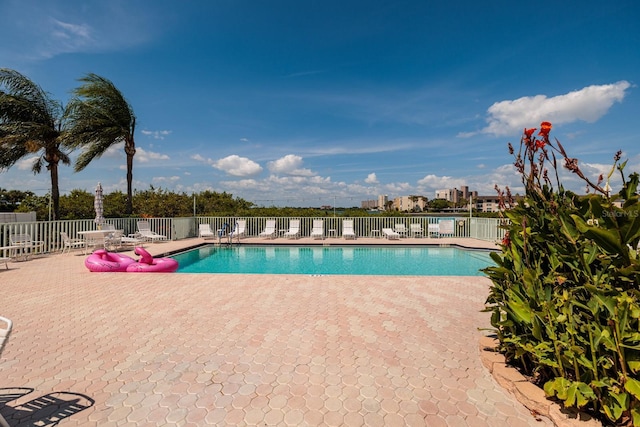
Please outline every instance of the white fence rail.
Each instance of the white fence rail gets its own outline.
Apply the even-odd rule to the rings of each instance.
[[[453,220],[454,227],[452,237],[469,237],[491,241],[501,240],[505,232],[500,226],[502,220],[492,218],[431,217],[388,217],[374,216],[370,217],[271,217],[198,217],[176,218],[109,218],[104,222],[114,225],[117,230],[124,230],[125,235],[137,232],[137,221],[144,220],[149,222],[153,231],[166,236],[171,240],[178,240],[197,236],[199,224],[210,224],[212,230],[220,230],[226,225],[232,228],[238,219],[246,220],[245,236],[256,237],[263,231],[268,219],[276,220],[277,231],[288,231],[290,219],[300,220],[300,236],[310,236],[313,221],[319,219],[324,221],[325,236],[335,235],[341,237],[343,220],[353,220],[355,235],[362,237],[371,236],[378,233],[384,228],[395,229],[397,224],[402,224],[409,231],[411,224],[419,224],[423,230],[424,236],[428,235],[429,225],[433,226],[444,220]],[[98,229],[93,219],[78,220],[42,221],[0,223],[0,246],[10,246],[10,235],[21,234],[29,234],[33,240],[44,242],[43,253],[59,251],[63,244],[60,233],[65,232],[72,238],[80,237],[77,232]]]

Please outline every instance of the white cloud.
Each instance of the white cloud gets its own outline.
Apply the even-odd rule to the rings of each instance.
[[[136,153],[134,157],[138,162],[145,163],[150,161],[163,160],[169,160],[170,158],[168,155],[149,151],[145,150],[140,147],[136,147]]]
[[[418,186],[422,187],[422,188],[435,191],[436,190],[454,188],[459,188],[464,185],[465,185],[463,179],[453,178],[449,176],[439,176],[432,174],[430,174],[417,181]]]
[[[151,136],[155,139],[163,140],[164,138],[172,133],[172,131],[168,130],[151,131],[147,130],[143,130],[140,132],[144,135]]]
[[[35,155],[23,158],[17,161],[15,165],[16,166],[18,170],[31,170],[34,164],[40,156]]]
[[[525,128],[537,127],[541,121],[549,121],[555,124],[570,123],[580,120],[588,122],[595,122],[608,112],[612,105],[616,102],[621,102],[626,95],[626,90],[632,85],[626,81],[620,81],[614,84],[594,85],[562,95],[551,97],[544,95],[529,96],[511,100],[496,102],[487,110],[488,116],[487,120],[488,124],[480,133],[502,136],[517,134]],[[461,137],[474,135],[474,133],[460,133]]]
[[[259,164],[247,158],[236,155],[233,155],[220,159],[212,163],[212,166],[227,173],[228,174],[234,176],[243,177],[255,175],[261,172],[263,169]]]
[[[365,180],[365,183],[370,184],[377,184],[378,182],[377,177],[375,173],[370,173]]]
[[[179,176],[171,176],[169,177],[154,177],[153,176],[152,181],[156,183],[167,183],[174,184],[181,179],[180,178]]]
[[[302,168],[303,160],[300,156],[289,154],[275,161],[269,162],[267,166],[272,173],[296,176],[312,176],[316,174],[310,170]]]
[[[249,139],[247,138],[240,138],[240,141],[243,142],[249,142]]]

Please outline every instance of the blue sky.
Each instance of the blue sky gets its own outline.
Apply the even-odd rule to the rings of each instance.
[[[509,185],[515,194],[522,187],[507,150],[507,142],[518,144],[523,127],[536,127],[545,119],[555,124],[551,136],[558,138],[590,178],[609,170],[615,151],[622,149],[630,171],[640,171],[638,117],[640,109],[640,2],[630,0],[565,2],[461,1],[281,1],[156,1],[1,0],[0,11],[0,66],[20,71],[65,105],[80,77],[92,72],[112,80],[132,105],[137,117],[134,187],[143,191],[151,185],[177,192],[226,191],[260,205],[316,206],[323,205],[360,206],[360,201],[386,194],[390,197],[419,194],[433,199],[436,190],[466,185],[484,195],[494,195],[494,185]],[[124,152],[119,145],[79,173],[62,165],[59,186],[62,194],[78,188],[92,191],[100,180],[106,192],[126,189]],[[0,187],[46,193],[51,183],[48,174],[32,175],[30,158],[0,173]],[[564,185],[582,193],[585,187],[574,176],[563,174]]]

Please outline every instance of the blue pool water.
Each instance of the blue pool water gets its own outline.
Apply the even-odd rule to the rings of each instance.
[[[172,256],[179,262],[178,273],[296,274],[319,275],[393,275],[398,276],[409,275],[432,276],[479,276],[483,274],[479,270],[493,264],[487,251],[464,250],[451,247],[385,247],[341,246],[310,247],[288,246],[245,246],[223,247],[210,245]]]

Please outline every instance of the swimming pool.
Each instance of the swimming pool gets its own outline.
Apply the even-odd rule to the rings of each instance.
[[[480,276],[484,274],[478,270],[493,264],[488,251],[468,250],[451,247],[407,247],[333,246],[304,247],[298,246],[242,246],[224,247],[209,245],[171,256],[179,262],[178,273],[228,273],[251,274],[294,274],[317,275],[393,275],[400,276],[409,275],[432,276]]]

